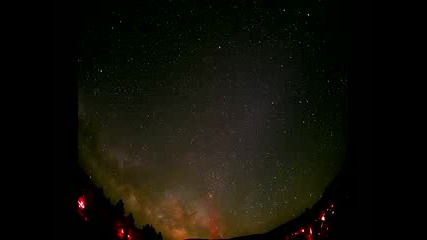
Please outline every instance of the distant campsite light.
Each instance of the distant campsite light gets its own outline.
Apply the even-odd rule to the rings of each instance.
[[[325,221],[325,213],[323,211],[321,214],[321,220],[324,221]]]
[[[78,208],[80,209],[84,209],[85,207],[85,203],[84,198],[82,195],[78,200]]]
[[[120,228],[118,234],[119,237],[122,238],[124,237],[124,229],[122,228]]]

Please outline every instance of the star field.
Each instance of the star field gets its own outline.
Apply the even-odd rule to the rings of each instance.
[[[315,203],[340,167],[345,152],[346,100],[347,82],[343,67],[337,11],[336,6],[318,0],[270,5],[257,1],[231,1],[227,4],[208,1],[201,3],[189,1],[153,1],[142,4],[86,5],[85,26],[81,35],[79,65],[79,160],[92,179],[114,202],[122,198],[127,212],[132,212],[137,225],[151,224],[163,234],[166,239],[203,238],[225,238],[267,231],[297,216]]]

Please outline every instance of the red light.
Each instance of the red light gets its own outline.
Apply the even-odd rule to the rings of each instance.
[[[331,208],[335,207],[334,206],[333,202],[332,204],[331,202]]]
[[[131,238],[131,237],[128,233],[128,239],[130,240]]]
[[[84,209],[85,208],[84,197],[80,197],[78,200],[78,208],[80,209]]]
[[[310,225],[309,232],[310,230],[310,235],[312,235],[312,229]]]
[[[302,227],[300,230],[301,233],[304,233],[304,229]]]
[[[124,229],[122,228],[121,227],[118,233],[119,238],[123,238],[124,236]]]

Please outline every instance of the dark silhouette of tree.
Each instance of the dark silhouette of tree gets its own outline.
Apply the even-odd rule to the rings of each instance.
[[[126,221],[129,227],[130,226],[134,226],[134,218],[132,214],[133,213],[131,213],[127,216]]]
[[[119,219],[123,219],[125,211],[124,210],[124,204],[122,200],[120,199],[117,203],[115,207],[117,216]]]
[[[156,231],[152,226],[147,224],[148,225],[143,226],[142,231],[142,236],[144,240],[157,240],[159,236]]]
[[[155,229],[152,225],[145,225],[142,229],[138,229],[135,225],[135,220],[133,214],[129,212],[129,215],[125,216],[125,208],[123,200],[121,199],[114,204],[105,196],[104,189],[96,187],[89,177],[87,175],[82,168],[78,168],[76,184],[76,193],[72,200],[72,204],[76,207],[75,223],[73,233],[76,239],[86,239],[125,240],[129,240],[128,234],[131,240],[137,239],[150,240],[163,240],[163,237],[161,233],[157,233]],[[84,197],[84,203],[85,207],[82,211],[78,206],[79,197]]]
[[[129,230],[134,228],[134,219],[132,213],[130,213],[126,218],[125,216],[124,223],[124,239],[128,239],[128,235],[131,231]]]

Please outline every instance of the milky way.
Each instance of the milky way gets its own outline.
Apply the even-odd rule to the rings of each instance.
[[[86,172],[113,202],[123,198],[127,213],[132,212],[137,225],[151,224],[168,239],[180,239],[196,237],[211,238],[223,238],[265,232],[297,216],[316,202],[341,165],[345,151],[346,101],[347,84],[341,57],[339,9],[322,1],[313,1],[279,5],[266,5],[256,1],[232,1],[227,5],[220,5],[214,1],[201,4],[189,1],[156,1],[148,4],[86,5],[80,44],[79,63],[79,159]]]

